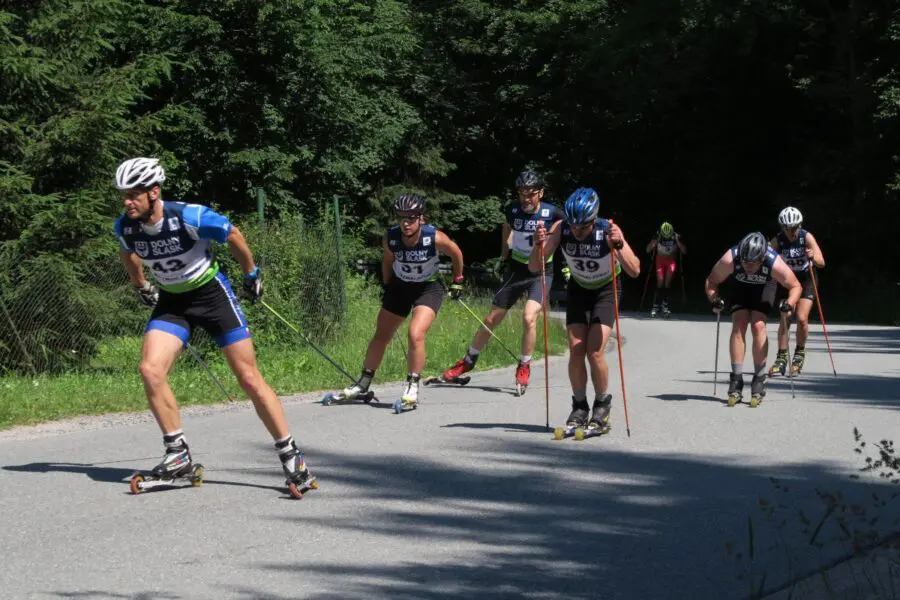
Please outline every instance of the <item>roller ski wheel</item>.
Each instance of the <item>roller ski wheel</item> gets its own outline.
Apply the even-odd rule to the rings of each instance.
[[[528,386],[518,383],[516,383],[516,397],[520,397],[524,395],[526,391]]]
[[[348,404],[357,402],[361,402],[367,404],[371,403],[372,401],[379,402],[373,391],[369,391],[352,399],[347,397],[342,392],[332,393],[334,392],[329,392],[324,395],[321,401],[322,405],[327,406],[335,404]]]
[[[574,436],[578,427],[574,425],[568,425],[564,427],[556,427],[554,430],[554,440],[563,440]]]
[[[464,386],[470,382],[471,378],[470,376],[460,376],[453,379],[445,379],[443,375],[435,377],[428,377],[422,381],[423,385],[444,384],[455,384]]]
[[[299,484],[290,480],[287,481],[287,486],[289,494],[296,499],[302,499],[305,492],[312,490],[319,490],[319,484],[313,475],[311,479]]]
[[[608,434],[611,430],[611,426],[607,423],[602,425],[594,423],[590,423],[587,427],[575,429],[575,441],[582,441],[590,438]]]
[[[411,401],[404,401],[403,399],[399,399],[394,402],[393,407],[394,413],[397,414],[414,410],[419,406],[417,401],[409,402]]]
[[[198,487],[202,485],[204,474],[204,467],[200,463],[195,463],[189,472],[174,477],[160,476],[153,473],[135,473],[130,480],[130,490],[133,495],[137,495],[143,492],[156,487],[176,487],[183,483],[189,483],[191,487]]]
[[[751,395],[751,399],[749,404],[750,408],[755,408],[759,406],[762,401],[764,397],[764,396],[757,394]]]
[[[742,394],[734,392],[728,395],[727,400],[727,407],[733,407],[737,404],[742,403]]]

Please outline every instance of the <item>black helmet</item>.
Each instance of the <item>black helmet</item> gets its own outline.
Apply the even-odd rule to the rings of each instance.
[[[767,241],[763,234],[759,232],[753,232],[744,237],[740,243],[738,252],[740,260],[748,262],[757,262],[763,259],[767,251],[768,246]]]
[[[537,172],[530,170],[522,171],[517,178],[515,184],[517,188],[533,188],[542,189],[546,186],[543,177]]]
[[[395,200],[394,207],[395,212],[407,212],[423,215],[426,201],[424,197],[414,194],[402,194]]]

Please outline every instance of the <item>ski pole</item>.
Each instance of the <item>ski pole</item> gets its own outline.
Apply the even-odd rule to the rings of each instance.
[[[186,348],[191,355],[206,371],[215,384],[226,398],[228,402],[234,402],[234,400],[226,390],[223,385],[213,372],[206,362],[201,358],[199,354],[190,343],[186,343]]]
[[[519,357],[512,352],[502,341],[476,314],[461,298],[456,298],[457,302],[464,307],[479,324],[483,328],[487,331],[498,344],[518,363]]]
[[[793,315],[784,315],[785,321],[787,344],[788,352],[790,349],[790,326],[793,319]],[[794,378],[794,374],[792,369],[792,365],[789,364],[788,368],[788,372],[790,380],[791,394],[793,400],[795,397]]]
[[[260,303],[274,315],[280,319],[287,326],[296,333],[311,347],[321,356],[327,360],[334,367],[354,383],[358,380],[348,372],[325,353],[297,328],[288,321],[264,300],[260,299]]]
[[[715,358],[714,367],[714,397],[717,393],[718,365],[720,331],[721,311],[717,311],[716,328]]]
[[[678,256],[679,264],[679,276],[681,284],[682,294],[682,309],[686,304],[685,276],[684,274],[683,259],[682,254],[679,250]]]
[[[824,317],[823,310],[818,291],[817,284],[817,279],[814,265],[811,262],[810,267],[810,276],[811,276],[819,314],[823,329],[825,339],[833,371],[835,378],[837,375],[834,364],[832,352],[827,332],[826,323]]]
[[[654,270],[654,259],[656,252],[655,246],[651,252],[650,259],[650,266],[648,269],[647,276],[645,279],[645,284],[643,292],[640,303],[639,310],[643,310],[643,304],[648,288],[651,274]]]
[[[544,245],[542,242],[540,248],[541,274],[542,300],[544,344],[545,380],[545,400],[546,416],[545,427],[548,432],[549,428],[549,359],[548,323],[547,290],[545,274]]]
[[[627,398],[624,373],[619,315],[618,288],[616,268],[616,250],[611,248],[610,251],[610,257],[612,269],[612,274],[613,296],[617,343],[621,382],[623,398],[623,403],[627,434],[630,439],[630,427],[627,406]],[[613,220],[610,220],[611,225]]]

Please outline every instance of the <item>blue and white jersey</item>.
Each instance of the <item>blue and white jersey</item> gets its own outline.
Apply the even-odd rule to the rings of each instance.
[[[742,266],[739,254],[739,245],[735,245],[730,249],[734,266],[732,276],[735,281],[747,284],[756,285],[763,285],[773,280],[773,266],[779,255],[770,247],[768,247],[759,271],[755,273],[747,273]]]
[[[612,264],[607,237],[610,227],[608,220],[600,218],[594,222],[593,228],[588,236],[582,240],[576,239],[569,224],[564,222],[561,227],[560,247],[571,272],[572,278],[582,287],[588,289],[595,289],[603,287],[612,282],[613,277]],[[621,264],[617,261],[615,275],[621,274]]]
[[[564,219],[564,214],[557,206],[541,201],[534,213],[526,213],[522,208],[521,204],[514,204],[507,209],[507,221],[512,230],[511,251],[511,256],[513,260],[524,265],[528,264],[533,245],[534,232],[538,229],[538,224],[543,222],[545,229],[549,230],[553,223]],[[548,263],[553,259],[552,255],[545,258]]]
[[[396,277],[405,282],[416,283],[436,280],[439,269],[438,251],[436,245],[436,238],[437,230],[433,225],[423,224],[420,229],[419,239],[415,245],[411,247],[406,246],[402,240],[402,233],[399,225],[389,228],[387,234],[388,246],[394,257],[393,270]]]
[[[163,219],[155,224],[145,224],[122,215],[115,222],[114,229],[123,250],[137,254],[150,270],[162,289],[175,293],[185,292],[198,288],[214,278],[219,269],[211,249],[211,241],[225,244],[232,227],[229,220],[206,206],[170,201],[161,202],[163,207]]]
[[[778,233],[776,237],[779,247],[779,253],[787,265],[795,272],[804,272],[809,270],[810,266],[810,261],[807,255],[807,230],[800,228],[797,238],[793,241],[788,240],[783,231]]]

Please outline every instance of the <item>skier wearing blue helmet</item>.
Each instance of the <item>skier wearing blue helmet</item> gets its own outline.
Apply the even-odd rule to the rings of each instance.
[[[613,294],[613,279],[623,271],[633,279],[640,275],[640,261],[626,240],[619,226],[606,219],[598,217],[600,202],[598,195],[592,188],[582,187],[572,192],[565,204],[565,223],[556,231],[539,228],[535,234],[535,248],[543,244],[545,254],[551,254],[560,246],[567,265],[567,301],[566,322],[570,354],[569,363],[569,376],[573,393],[571,413],[566,422],[567,429],[587,427],[603,434],[609,430],[609,418],[612,396],[608,392],[608,367],[605,357],[605,351],[615,319],[615,308]],[[595,394],[592,413],[587,402],[587,389],[588,361]],[[532,251],[531,258],[531,270],[540,269],[539,251]],[[612,250],[616,250],[615,273],[610,255]]]
[[[524,296],[523,327],[521,353],[515,375],[516,392],[520,396],[525,392],[530,380],[530,363],[536,340],[536,323],[542,309],[542,286],[540,268],[536,273],[529,269],[529,259],[534,243],[534,234],[539,225],[555,232],[564,217],[558,207],[543,201],[545,183],[543,177],[534,171],[526,170],[519,174],[515,182],[519,202],[508,206],[501,236],[502,244],[501,257],[507,265],[503,283],[494,296],[490,311],[483,322],[492,330],[502,322],[509,310]],[[481,351],[491,338],[491,332],[479,327],[466,354],[440,376],[440,380],[446,382],[459,382],[462,375],[473,369]],[[552,268],[547,267],[544,282],[548,290],[552,284]],[[550,264],[554,256],[551,251],[544,258]]]

